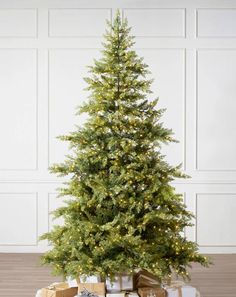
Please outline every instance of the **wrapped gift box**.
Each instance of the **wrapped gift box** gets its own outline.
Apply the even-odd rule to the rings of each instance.
[[[138,293],[140,297],[149,297],[147,296],[155,294],[156,297],[166,297],[166,293],[165,289],[164,289],[160,287],[146,287],[142,288],[138,288]]]
[[[146,287],[156,287],[161,286],[161,283],[158,277],[149,272],[145,270],[141,270],[135,274],[134,277],[134,285],[135,289]]]
[[[121,274],[123,275],[119,275],[115,276],[114,280],[112,280],[109,278],[106,279],[106,288],[108,292],[113,292],[128,291],[132,291],[133,289],[133,276],[131,275]]]
[[[67,277],[67,279],[66,279],[69,286],[70,287],[78,287],[78,285],[77,280],[72,278],[73,277]]]
[[[165,287],[166,292],[168,297],[195,297],[197,296],[197,292],[196,288],[195,288],[191,286],[185,285],[180,286],[176,286],[173,284],[174,285]]]
[[[101,278],[100,277],[95,275],[89,276],[81,275],[80,278],[77,279],[77,282],[82,283],[97,283],[101,282]]]
[[[78,284],[81,283],[97,283],[101,282],[101,278],[99,276],[93,275],[91,276],[81,275],[79,278],[75,279],[69,276],[67,278],[67,282],[69,285],[69,287],[78,287]]]
[[[127,295],[127,297],[139,297],[138,293],[136,292],[128,292]]]
[[[119,292],[117,293],[108,293],[107,292],[106,297],[126,297],[127,296],[126,292]]]
[[[66,283],[57,283],[59,284],[52,285],[48,287],[44,288],[41,289],[41,297],[73,297],[77,294],[78,290],[77,288],[70,288],[68,284]]]
[[[78,294],[85,289],[86,289],[90,292],[100,296],[105,296],[105,283],[101,282],[99,283],[78,283]]]
[[[107,297],[139,297],[138,293],[136,292],[132,292],[122,291],[124,292],[111,293],[107,293],[106,296]]]

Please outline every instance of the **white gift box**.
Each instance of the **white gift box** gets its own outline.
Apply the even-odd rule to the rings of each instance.
[[[183,285],[184,286],[172,287],[165,287],[165,289],[167,292],[167,296],[170,297],[181,297],[179,296],[186,297],[195,297],[197,296],[197,292],[196,288],[195,288],[191,286]],[[182,293],[182,295],[181,296],[180,289]]]
[[[70,288],[77,287],[78,287],[78,285],[77,280],[72,278],[73,277],[67,277],[67,282]]]
[[[132,291],[133,289],[133,276],[131,275],[121,275],[119,276],[115,276],[114,280],[112,282],[108,277],[106,280],[106,288],[108,292],[113,292],[128,291]]]
[[[71,287],[78,287],[78,282],[83,283],[99,283],[101,281],[99,276],[94,276],[96,275],[91,276],[87,276],[83,275],[78,279],[78,281],[77,283],[77,279],[73,279],[73,278],[69,276],[68,278],[67,276],[67,282],[70,288]]]
[[[82,275],[80,278],[80,283],[97,283],[101,282],[101,281],[100,277],[95,275],[89,276]]]

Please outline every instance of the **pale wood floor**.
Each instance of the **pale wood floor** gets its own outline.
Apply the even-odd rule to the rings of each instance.
[[[40,266],[39,261],[40,254],[2,254],[0,256],[0,297],[34,297],[37,289],[47,285],[55,281],[60,280],[60,278],[51,276],[49,268]],[[215,264],[207,269],[203,268],[198,265],[194,265],[191,273],[192,277],[191,284],[199,289],[202,297],[236,297],[236,254],[230,255],[213,255],[211,256]]]

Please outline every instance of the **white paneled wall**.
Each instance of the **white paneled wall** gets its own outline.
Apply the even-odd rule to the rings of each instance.
[[[232,132],[235,125],[235,113],[236,107],[235,103],[236,87],[235,74],[236,76],[236,49],[202,49],[197,51],[197,100],[196,104],[197,114],[197,150],[196,163],[197,169],[206,171],[211,170],[217,171],[232,170],[236,170],[236,160],[235,156],[236,146],[236,135]]]
[[[5,37],[18,38],[27,37],[36,38],[37,36],[37,9],[29,9],[24,7],[20,8],[14,8],[14,6],[10,9],[6,9],[1,7],[0,16],[0,37]]]
[[[0,170],[37,170],[37,53],[35,49],[4,49],[0,48],[0,82],[0,96],[1,100],[0,117],[1,152],[0,157]]]
[[[187,180],[175,181],[174,185],[184,196],[187,207],[197,216],[192,222],[196,225],[187,229],[185,233],[188,238],[199,243],[201,252],[218,253],[229,253],[236,252],[235,214],[236,210],[236,136],[235,132],[236,120],[236,2],[232,0],[142,0],[138,1],[128,0],[44,0],[0,1],[0,198],[0,252],[42,252],[48,249],[47,242],[38,242],[39,235],[50,230],[53,224],[62,222],[61,220],[53,222],[50,212],[64,203],[56,197],[56,190],[62,181],[49,174],[47,168],[54,162],[63,161],[65,155],[68,151],[66,144],[59,141],[55,137],[74,129],[74,124],[83,124],[85,117],[75,117],[75,107],[86,101],[85,83],[82,78],[87,75],[86,65],[91,65],[94,58],[98,58],[100,54],[102,35],[105,29],[105,19],[112,19],[117,8],[127,17],[136,38],[135,48],[150,66],[155,81],[153,85],[153,97],[160,97],[159,106],[167,108],[163,119],[165,126],[172,128],[181,143],[162,148],[168,159],[173,165],[182,162],[184,170],[193,177]]]

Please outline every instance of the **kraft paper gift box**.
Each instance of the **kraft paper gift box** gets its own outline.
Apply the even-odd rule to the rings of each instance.
[[[73,297],[77,294],[78,290],[77,288],[70,288],[68,284],[66,283],[57,283],[59,284],[52,285],[48,287],[44,288],[41,289],[41,297]]]
[[[200,296],[195,287],[189,286],[185,284],[181,284],[181,282],[178,283],[178,281],[176,282],[172,282],[170,286],[166,286],[164,287],[167,293],[167,297],[193,297]]]
[[[116,293],[108,293],[107,292],[106,297],[127,297],[127,296],[126,292],[118,292]]]
[[[107,292],[106,297],[138,297],[140,296],[136,293],[138,292],[132,292],[123,291],[123,292],[112,293],[108,293]]]
[[[146,287],[142,288],[138,288],[138,293],[140,297],[149,297],[147,296],[155,294],[156,297],[166,297],[166,293],[165,289],[164,289],[160,287]]]
[[[106,279],[106,286],[107,292],[113,292],[128,291],[132,291],[133,289],[133,276],[131,275],[122,274],[114,277],[114,281],[109,278]]]
[[[158,277],[157,277],[151,273],[145,270],[141,270],[135,274],[134,277],[134,283],[135,289],[139,288],[150,287],[157,287],[161,286],[161,283]]]
[[[78,283],[78,279],[77,281],[78,285],[78,294],[79,294],[85,289],[86,289],[90,292],[100,296],[105,296],[105,283],[102,282],[98,283]]]

